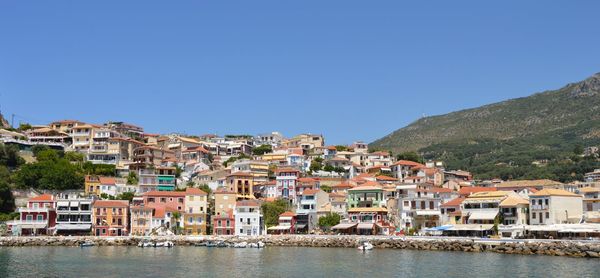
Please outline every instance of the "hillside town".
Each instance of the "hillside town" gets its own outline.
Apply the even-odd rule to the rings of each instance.
[[[207,135],[159,134],[146,133],[142,127],[122,122],[92,124],[74,120],[61,120],[42,126],[31,126],[24,130],[0,129],[0,142],[7,146],[17,146],[21,154],[34,161],[33,149],[40,146],[54,150],[81,154],[85,162],[110,166],[111,174],[86,174],[81,188],[58,190],[13,188],[18,217],[6,223],[7,233],[16,236],[55,235],[136,236],[180,234],[185,235],[236,235],[240,236],[292,234],[402,235],[461,236],[519,238],[579,238],[600,237],[600,169],[586,174],[584,180],[568,183],[549,180],[475,180],[470,172],[457,169],[446,169],[443,161],[418,161],[399,159],[385,151],[371,151],[365,142],[357,141],[349,145],[327,145],[323,135],[308,133],[287,137],[277,132],[254,135]]]

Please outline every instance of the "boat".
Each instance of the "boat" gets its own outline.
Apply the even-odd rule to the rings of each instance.
[[[264,242],[260,241],[257,243],[257,248],[264,248],[266,245]]]
[[[195,245],[193,246],[200,247],[206,247],[207,245],[207,243],[205,242],[198,242],[193,244]]]
[[[163,242],[163,247],[165,247],[170,248],[174,246],[174,243],[171,241],[167,241]]]
[[[96,245],[94,243],[90,241],[88,241],[80,243],[80,247],[91,247]]]
[[[221,241],[209,241],[204,245],[207,247],[227,247],[227,244],[225,242]]]
[[[248,244],[247,242],[239,242],[241,243],[236,243],[232,246],[235,248],[245,248],[249,245]]]
[[[375,247],[373,245],[368,242],[364,242],[358,246],[358,249],[364,251],[371,250]]]
[[[260,241],[256,243],[250,243],[246,246],[249,248],[264,248],[265,246],[265,244],[261,241]]]

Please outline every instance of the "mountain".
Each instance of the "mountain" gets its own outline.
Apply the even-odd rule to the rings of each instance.
[[[1,113],[0,114],[0,128],[6,128],[10,126],[9,122],[5,119]]]
[[[557,90],[543,92],[526,97],[513,99],[479,107],[436,116],[425,117],[382,138],[373,142],[368,146],[372,149],[389,150],[396,154],[408,151],[416,151],[426,158],[447,160],[447,165],[452,168],[471,169],[484,166],[491,169],[491,165],[505,164],[525,166],[537,161],[555,160],[571,156],[574,150],[584,147],[600,145],[600,72],[584,80],[567,85]],[[487,177],[488,172],[480,171],[481,176]]]

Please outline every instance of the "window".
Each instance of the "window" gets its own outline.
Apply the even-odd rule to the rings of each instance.
[[[43,221],[44,220],[43,217],[44,219],[43,215],[37,215],[37,221]]]
[[[432,201],[430,201],[429,205],[430,205],[429,207],[432,211],[434,208],[434,202]]]
[[[189,217],[188,222],[189,223],[193,223],[194,221],[193,222],[193,217]]]
[[[243,229],[240,229],[239,233],[240,232],[242,235],[243,233]]]
[[[546,212],[546,219],[549,219],[549,212]]]
[[[548,206],[549,204],[549,200],[547,199],[545,199],[545,205]]]
[[[536,219],[536,213],[532,213],[532,218],[535,219]]]
[[[33,215],[27,215],[26,217],[26,221],[33,221]]]

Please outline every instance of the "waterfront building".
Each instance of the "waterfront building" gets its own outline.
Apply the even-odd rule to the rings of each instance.
[[[466,199],[463,197],[458,197],[440,205],[441,211],[441,225],[447,225],[462,224],[464,223],[461,208],[462,202]]]
[[[529,201],[519,196],[511,195],[504,199],[500,204],[500,209],[502,222],[498,227],[499,234],[503,237],[509,237],[513,238],[519,236],[523,236],[525,232],[525,228],[528,224],[529,208]]]
[[[261,235],[265,234],[264,222],[263,217],[261,210],[261,203],[257,200],[242,200],[236,202],[236,205],[234,213],[235,221],[235,235],[243,235],[254,236]]]
[[[55,228],[56,220],[55,200],[53,195],[47,194],[43,194],[29,199],[26,207],[18,209],[19,215],[19,220],[10,222],[9,221],[8,225],[13,235],[48,235],[52,234]]]
[[[182,213],[184,212],[185,206],[185,201],[186,193],[179,191],[151,191],[143,194],[143,201],[145,205],[162,204],[173,208]]]
[[[139,205],[133,205],[130,207],[131,223],[131,230],[130,234],[138,236],[149,235],[153,228],[153,220],[154,208],[150,206],[146,206],[143,204]]]
[[[324,206],[329,202],[329,195],[325,192],[319,189],[305,189],[301,194],[298,203],[296,211],[296,218],[297,224],[295,228],[296,232],[307,232],[314,229],[318,226],[318,210]]]
[[[297,223],[296,214],[290,211],[288,211],[279,215],[278,221],[278,225],[277,226],[269,227],[268,229],[268,233],[271,234],[293,234],[297,233],[296,227]]]
[[[218,188],[213,194],[215,201],[215,210],[214,215],[224,215],[230,210],[234,210],[236,203],[236,196],[237,196],[236,192],[230,191],[225,188]]]
[[[546,225],[572,223],[578,223],[581,221],[583,214],[583,205],[582,196],[560,189],[553,189],[547,188],[534,193],[529,196],[530,208],[529,213],[530,213],[529,217],[531,225]]]
[[[235,220],[234,216],[233,209],[228,209],[226,212],[217,214],[212,218],[213,230],[213,235],[235,235]]]
[[[187,187],[185,193],[185,212],[183,213],[184,225],[184,233],[188,235],[203,235],[207,234],[207,224],[208,220],[207,216],[208,210],[208,194],[205,192],[197,188],[193,188]]]
[[[579,190],[582,195],[583,193],[583,201],[584,221],[587,223],[600,223],[600,188],[596,187],[585,187]]]
[[[84,198],[80,197],[76,194],[70,194],[69,196],[65,196],[59,197],[56,201],[56,208],[57,216],[55,234],[62,235],[89,235],[92,227],[92,208],[93,198]]]
[[[441,213],[440,206],[442,202],[442,198],[440,196],[440,191],[443,191],[442,188],[430,189],[425,189],[419,188],[415,185],[401,185],[396,187],[398,200],[397,204],[400,221],[400,227],[404,230],[414,229],[418,231],[422,229],[435,227],[440,225],[441,221]]]
[[[98,200],[93,203],[93,213],[92,217],[94,221],[93,229],[96,236],[124,236],[129,234],[128,228],[129,226],[128,219],[129,221],[129,202],[125,200]]]

